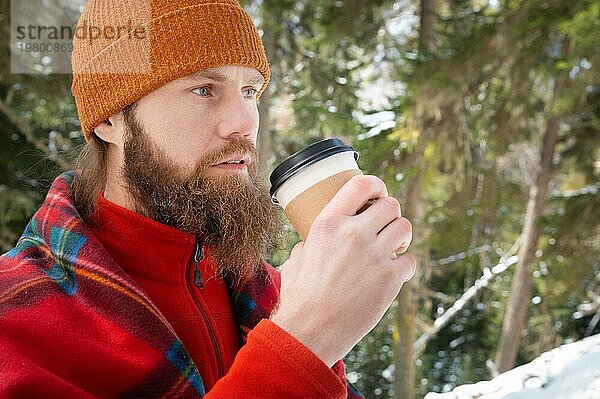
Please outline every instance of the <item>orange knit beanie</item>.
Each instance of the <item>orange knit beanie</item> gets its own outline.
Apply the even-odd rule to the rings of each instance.
[[[266,82],[259,94],[265,89],[270,77],[270,71],[263,45],[257,30],[248,14],[242,9],[237,0],[89,0],[76,26],[72,59],[73,73],[72,92],[75,98],[82,130],[87,141],[91,137],[94,128],[114,114],[170,81],[207,68],[226,65],[237,65],[255,67],[264,77]]]

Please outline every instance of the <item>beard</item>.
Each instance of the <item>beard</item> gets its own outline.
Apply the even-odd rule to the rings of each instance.
[[[151,219],[195,235],[198,241],[209,247],[212,258],[218,263],[218,274],[234,284],[240,284],[254,276],[261,266],[262,259],[266,251],[273,248],[281,231],[281,212],[271,201],[265,184],[258,169],[258,152],[251,142],[242,139],[232,140],[221,148],[204,154],[193,170],[187,171],[172,160],[151,140],[135,117],[134,108],[124,111],[124,120],[126,127],[124,150],[124,164],[121,175],[133,204],[134,211]],[[204,176],[207,169],[233,155],[249,153],[253,160],[248,166],[248,175],[241,173],[225,173],[221,176],[208,178]]]

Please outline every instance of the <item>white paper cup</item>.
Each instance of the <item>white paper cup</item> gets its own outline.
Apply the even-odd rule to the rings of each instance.
[[[270,175],[271,187],[270,193],[273,201],[283,207],[285,213],[301,238],[305,239],[315,218],[343,185],[352,177],[362,173],[357,164],[358,154],[352,147],[346,145],[340,140],[336,138],[331,138],[312,144],[297,152],[285,160]]]

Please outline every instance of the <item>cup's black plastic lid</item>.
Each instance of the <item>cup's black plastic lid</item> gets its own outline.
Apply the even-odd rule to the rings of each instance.
[[[302,169],[323,159],[335,154],[344,152],[353,151],[355,160],[357,160],[359,156],[351,146],[344,144],[339,138],[329,138],[314,143],[298,151],[287,158],[279,165],[274,169],[270,176],[270,181],[271,185],[270,192],[271,198],[280,187],[284,183],[290,178],[296,174]]]

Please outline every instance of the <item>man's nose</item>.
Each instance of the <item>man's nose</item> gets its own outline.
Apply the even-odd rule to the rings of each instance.
[[[219,113],[220,121],[218,127],[218,132],[220,137],[226,139],[238,138],[243,138],[251,140],[255,137],[258,130],[258,112],[255,103],[243,98],[241,94],[236,95],[231,95],[227,97],[220,108]]]

